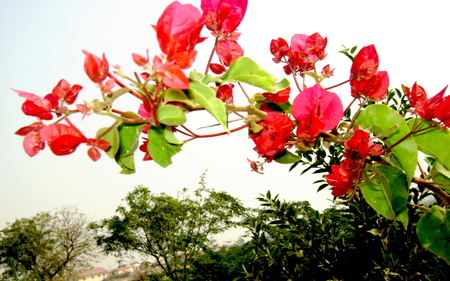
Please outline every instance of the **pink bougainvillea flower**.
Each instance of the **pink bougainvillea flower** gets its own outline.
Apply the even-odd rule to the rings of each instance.
[[[206,27],[210,30],[217,33],[225,35],[234,32],[237,28],[241,22],[246,12],[248,0],[201,0],[201,7],[203,14],[206,19]]]
[[[233,92],[234,84],[221,84],[217,90],[216,95],[217,99],[218,98],[223,102],[227,104],[234,104],[233,101]]]
[[[217,45],[216,52],[218,55],[221,62],[226,66],[230,66],[230,64],[240,57],[244,56],[244,52],[240,45],[234,40],[220,40]]]
[[[87,143],[87,139],[66,117],[66,121],[70,124],[68,125],[58,123],[52,124],[40,129],[39,133],[44,141],[46,141],[55,155],[67,155],[73,153],[80,143]]]
[[[53,119],[52,110],[59,107],[58,97],[52,93],[47,95],[43,98],[37,95],[19,90],[11,89],[27,100],[22,104],[22,110],[25,114],[30,116],[34,116],[40,119],[49,120]]]
[[[83,49],[83,53],[86,55],[84,63],[84,68],[85,72],[90,79],[95,83],[99,83],[105,80],[108,75],[109,71],[109,65],[104,53],[102,59],[90,53]]]
[[[323,60],[325,57],[325,49],[327,45],[327,38],[324,38],[317,32],[311,35],[298,34],[294,35],[291,39],[291,52],[294,53],[299,52],[303,52],[307,54],[310,62],[314,63],[319,60]]]
[[[363,47],[358,53],[355,57],[351,69],[351,74],[350,78],[358,80],[361,79],[367,79],[376,74],[379,64],[379,60],[378,55],[376,49],[374,45],[368,45],[370,46]]]
[[[70,105],[74,103],[79,93],[82,89],[83,88],[82,86],[77,84],[71,85],[64,79],[61,79],[55,87],[53,88],[52,93],[55,95],[61,100]]]
[[[164,10],[157,23],[154,27],[161,50],[166,55],[169,62],[174,61],[182,68],[185,69],[190,67],[195,59],[196,53],[194,49],[197,43],[202,42],[205,38],[200,37],[201,30],[204,24],[204,20],[199,10],[191,4],[182,4],[177,1],[174,1]]]
[[[292,107],[292,116],[298,121],[305,121],[310,122],[309,127],[314,123],[320,132],[328,131],[334,129],[339,123],[343,115],[343,106],[341,100],[335,93],[326,91],[318,83],[315,86],[308,88],[303,91],[294,99]],[[322,124],[318,126],[321,122]]]
[[[265,93],[261,94],[265,97],[265,101],[269,101],[275,103],[277,103],[282,104],[280,103],[285,103],[289,100],[291,87],[287,87],[287,88],[276,93]]]
[[[360,98],[361,96],[365,96],[371,98],[376,102],[382,100],[387,97],[387,92],[389,85],[389,79],[388,75],[386,71],[380,71],[366,79],[358,79],[360,80],[354,79],[350,80],[351,90],[351,95],[356,98]]]
[[[24,136],[23,142],[23,146],[26,153],[31,157],[35,156],[37,153],[45,148],[45,143],[43,139],[41,137],[39,133],[39,130],[44,127],[44,124],[40,121],[39,121],[31,124],[31,125],[20,128],[15,134],[22,136]]]
[[[274,112],[268,112],[266,118],[262,121],[258,123],[263,129],[257,133],[253,133],[251,137],[256,145],[255,151],[257,151],[260,156],[266,158],[267,163],[268,162],[272,161],[276,153],[283,151],[288,140],[294,127],[292,122],[289,117],[283,114]]]
[[[157,56],[154,56],[152,68],[156,72],[157,76],[161,78],[162,81],[167,87],[179,89],[187,89],[190,87],[189,82],[186,76],[179,65],[174,63],[175,62],[170,62],[163,64],[162,59]]]

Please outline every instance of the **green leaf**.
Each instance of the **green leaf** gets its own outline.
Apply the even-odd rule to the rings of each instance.
[[[122,95],[132,90],[128,88],[120,88],[120,89],[113,91],[110,97],[111,102],[115,100]]]
[[[186,93],[181,90],[172,88],[168,88],[164,93],[164,101],[167,102],[180,102],[189,106],[193,107],[195,106],[197,102],[194,95],[186,95]]]
[[[172,126],[176,126],[184,124],[187,120],[187,119],[181,107],[169,104],[169,105],[160,106],[157,111],[157,117],[159,122],[166,125]]]
[[[294,154],[287,150],[285,150],[280,152],[275,155],[274,159],[277,163],[284,164],[292,164],[297,162],[301,160],[302,157]]]
[[[247,57],[240,57],[235,61],[231,64],[228,70],[225,74],[220,77],[224,82],[241,82],[249,84],[260,88],[265,90],[270,93],[276,93],[288,87],[289,86],[289,82],[286,78],[277,83],[277,79],[272,75],[263,70],[251,59]]]
[[[401,170],[391,166],[379,165],[372,165],[367,168],[375,173],[375,177],[369,182],[364,182],[359,185],[365,199],[373,209],[388,219],[395,220],[400,220],[406,229],[408,225],[408,217],[406,204],[408,197],[408,188],[404,174]]]
[[[204,107],[210,114],[214,116],[219,123],[227,132],[229,132],[227,124],[227,120],[228,116],[227,115],[225,106],[222,101],[215,96],[215,91],[205,84],[199,81],[195,80],[190,83],[190,89],[187,90],[196,97],[198,103]]]
[[[148,130],[148,134],[149,140],[147,148],[149,154],[156,163],[163,167],[169,166],[172,162],[171,158],[176,154],[181,151],[181,145],[175,145],[168,142],[164,134],[164,129],[160,126],[156,127],[152,126]]]
[[[423,246],[423,247],[437,255],[445,260],[450,264],[450,218],[449,211],[439,206],[435,205],[423,216],[419,219],[416,231],[420,242]]]
[[[369,129],[376,135],[386,133],[382,139],[388,146],[392,145],[399,141],[408,134],[410,130],[404,118],[391,108],[389,106],[381,104],[369,105],[365,110],[361,111],[356,120],[357,124],[364,128]],[[415,171],[418,159],[418,149],[413,137],[408,137],[391,149],[405,172],[408,181],[408,185],[410,184]]]
[[[120,143],[118,151],[115,156],[116,163],[122,168],[121,174],[131,174],[135,172],[134,152],[136,151],[139,145],[139,137],[143,127],[146,125],[144,124],[136,124],[122,123],[118,128],[119,135],[120,139]]]
[[[174,134],[171,126],[166,126],[164,130],[164,136],[168,143],[173,144],[175,144],[179,145],[184,144],[184,142],[177,139]]]
[[[101,139],[108,141],[110,143],[110,147],[107,151],[106,149],[106,153],[110,158],[114,159],[119,149],[120,142],[120,138],[118,129],[115,125],[111,130],[108,131],[105,135],[100,138]],[[98,136],[110,128],[108,127],[103,127],[105,128],[100,128],[97,133],[96,136]]]
[[[450,170],[450,151],[449,147],[450,141],[450,132],[446,129],[435,128],[431,128],[421,132],[413,134],[413,136],[417,144],[420,151],[435,158],[449,170]],[[431,126],[432,123],[419,118],[420,119],[414,119],[408,120],[408,125],[412,128],[415,124],[419,124],[423,121],[422,125],[416,130],[424,129]]]

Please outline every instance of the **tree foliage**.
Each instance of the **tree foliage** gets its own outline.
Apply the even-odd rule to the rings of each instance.
[[[175,198],[163,193],[159,194],[152,193],[148,188],[141,186],[137,187],[125,197],[125,206],[119,206],[115,216],[90,225],[97,231],[96,237],[98,245],[102,246],[105,252],[120,257],[138,255],[148,259],[154,258],[166,277],[167,276],[174,280],[184,280],[188,271],[187,267],[189,261],[201,252],[209,249],[214,246],[213,236],[222,232],[238,224],[236,217],[240,215],[243,208],[239,201],[224,192],[218,192],[205,188],[202,176],[200,188],[194,191],[191,197],[186,189],[179,193],[179,198]]]
[[[16,280],[64,280],[70,276],[74,276],[81,270],[88,268],[99,257],[93,234],[87,227],[88,219],[74,207],[64,207],[52,213],[48,212],[37,213],[34,217],[19,219],[12,223],[8,224],[6,228],[0,231],[0,265],[4,270],[1,278]]]

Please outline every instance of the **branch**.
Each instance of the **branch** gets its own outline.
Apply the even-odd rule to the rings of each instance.
[[[438,184],[425,180],[415,176],[412,181],[417,184],[423,186],[427,188],[440,197],[446,204],[450,204],[450,195],[445,191],[441,189],[438,185]]]

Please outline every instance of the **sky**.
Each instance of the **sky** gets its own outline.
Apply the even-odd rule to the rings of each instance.
[[[138,185],[146,186],[154,193],[164,192],[173,196],[183,188],[196,189],[201,175],[206,171],[206,186],[238,198],[248,207],[259,206],[255,198],[268,190],[286,200],[308,200],[314,208],[322,210],[330,205],[331,195],[329,189],[316,193],[318,186],[311,184],[320,177],[300,174],[303,168],[299,167],[289,173],[289,166],[275,163],[266,164],[263,176],[251,171],[247,159],[259,160],[245,131],[227,136],[197,140],[187,143],[168,168],[163,168],[152,162],[140,161],[142,155],[136,154],[137,173],[130,175],[121,175],[119,166],[105,155],[95,163],[86,156],[87,146],[80,146],[75,153],[67,156],[55,156],[48,148],[31,159],[23,150],[21,137],[13,134],[21,127],[31,124],[35,119],[22,113],[21,106],[24,101],[11,88],[22,90],[44,96],[63,78],[72,84],[80,84],[84,87],[76,102],[98,98],[98,90],[83,72],[83,48],[99,56],[104,52],[111,65],[118,63],[129,76],[139,69],[132,63],[131,52],[144,53],[147,48],[151,56],[161,54],[151,24],[155,24],[170,0],[64,0],[0,0],[0,228],[17,219],[34,216],[36,213],[74,204],[94,221],[111,217],[128,192]],[[261,68],[281,79],[285,77],[281,67],[272,61],[269,46],[271,40],[281,37],[289,41],[292,35],[318,33],[328,38],[327,57],[321,65],[330,64],[335,70],[335,76],[322,85],[330,86],[348,79],[351,61],[339,52],[344,47],[375,45],[380,59],[380,70],[388,70],[391,88],[400,88],[402,84],[411,87],[416,80],[432,96],[450,83],[449,14],[445,1],[386,0],[318,1],[281,0],[274,1],[249,0],[247,12],[238,30],[242,33],[239,42],[245,53],[259,64]],[[111,124],[112,120],[102,117],[88,116],[83,120],[75,115],[72,120],[87,137],[93,136],[98,128]],[[193,68],[203,71],[214,40],[210,37],[196,48],[199,54]],[[342,98],[345,107],[350,101],[348,84],[332,90]],[[215,123],[205,115],[194,116],[195,125],[206,126]],[[137,110],[138,104],[131,98],[121,104],[125,110]],[[181,1],[200,8],[200,1]],[[235,98],[243,102],[242,94],[236,91]],[[294,90],[291,94],[292,99],[298,94]],[[100,265],[111,267],[111,262]],[[209,36],[205,28],[202,35]]]

